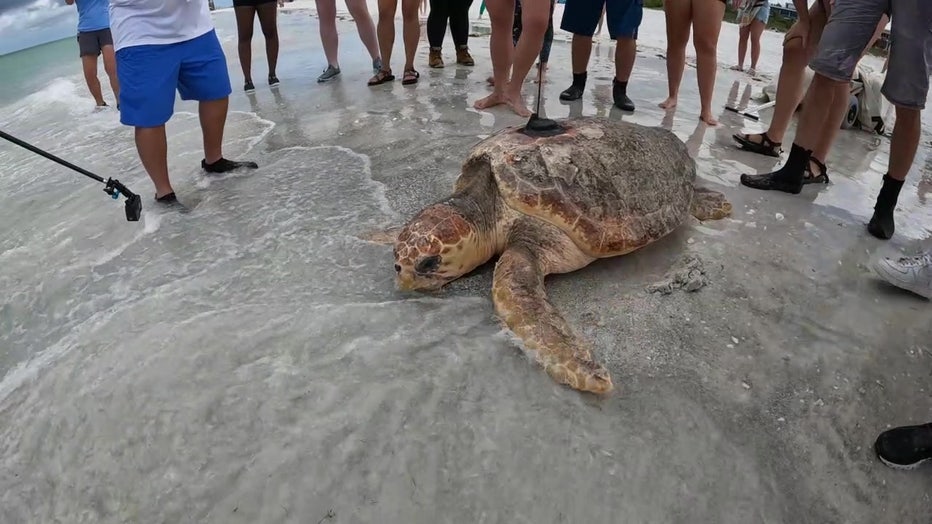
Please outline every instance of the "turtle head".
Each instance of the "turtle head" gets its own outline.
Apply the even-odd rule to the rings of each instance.
[[[397,287],[404,291],[435,291],[476,268],[491,257],[490,249],[484,245],[476,226],[454,206],[448,203],[438,203],[425,208],[406,224],[397,237],[393,252]]]

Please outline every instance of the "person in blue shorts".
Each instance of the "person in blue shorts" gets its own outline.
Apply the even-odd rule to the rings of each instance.
[[[604,11],[610,38],[616,41],[615,60],[615,77],[613,81],[613,98],[615,106],[626,111],[633,111],[636,107],[627,95],[627,85],[636,57],[636,40],[643,13],[643,0],[567,0],[560,28],[572,33],[572,60],[573,80],[572,85],[560,94],[560,100],[571,101],[580,99],[584,92],[587,76],[587,69],[592,47],[592,39]]]
[[[169,179],[165,125],[173,113],[177,90],[183,100],[198,100],[205,158],[200,165],[208,173],[223,173],[242,167],[257,168],[257,163],[232,161],[222,157],[222,142],[231,86],[226,59],[215,31],[207,2],[199,0],[188,1],[142,0],[110,0],[110,17],[120,86],[120,119],[122,124],[135,127],[135,143],[142,163],[156,188],[156,200],[164,204],[177,201]]]
[[[108,0],[64,0],[69,5],[76,5],[78,13],[77,39],[84,75],[88,88],[98,107],[108,106],[103,97],[102,89],[97,74],[98,57],[102,55],[105,72],[109,78],[110,84],[115,98],[119,101],[119,84],[116,72],[116,67],[112,37],[109,27]]]

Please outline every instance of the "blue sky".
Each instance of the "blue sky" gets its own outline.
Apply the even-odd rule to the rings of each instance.
[[[77,19],[76,7],[66,5],[63,0],[0,0],[0,55],[70,36],[76,35]]]

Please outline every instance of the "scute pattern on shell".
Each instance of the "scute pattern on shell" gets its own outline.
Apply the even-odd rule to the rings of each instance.
[[[519,127],[509,128],[482,141],[473,148],[464,166],[462,180],[493,174],[505,204],[521,212],[544,220],[564,230],[585,252],[595,257],[616,256],[630,252],[662,237],[680,225],[689,214],[697,168],[684,143],[669,130],[595,117],[582,117],[558,120],[569,129],[567,133],[552,137],[534,138],[522,134]]]

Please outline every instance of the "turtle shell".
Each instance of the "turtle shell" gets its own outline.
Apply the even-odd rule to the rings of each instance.
[[[584,252],[594,257],[607,257],[625,254],[663,237],[684,222],[690,211],[696,173],[696,165],[683,142],[669,130],[599,117],[580,117],[556,120],[567,130],[555,136],[536,137],[525,134],[523,126],[508,128],[479,142],[470,152],[456,187],[461,187],[478,176],[492,176],[506,205],[522,213],[536,217],[564,230]]]

